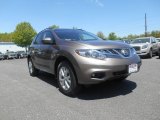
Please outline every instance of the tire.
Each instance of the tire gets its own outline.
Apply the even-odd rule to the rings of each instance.
[[[35,68],[31,59],[28,59],[28,67],[30,76],[37,76],[39,72],[39,70]]]
[[[152,58],[153,54],[153,53],[151,48],[148,54],[148,58]]]
[[[57,71],[57,80],[59,88],[60,91],[64,94],[69,96],[73,96],[77,94],[78,93],[80,89],[80,85],[78,85],[75,72],[74,71],[74,70],[70,64],[66,61],[62,61],[58,66]]]
[[[160,60],[160,49],[158,53],[159,58]]]

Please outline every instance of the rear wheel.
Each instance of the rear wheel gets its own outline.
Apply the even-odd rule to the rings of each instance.
[[[57,79],[59,87],[59,90],[63,93],[69,96],[72,96],[75,95],[78,91],[79,93],[80,87],[77,82],[76,76],[74,72],[74,70],[70,64],[66,61],[61,62],[58,66],[57,73]]]
[[[35,76],[38,75],[39,71],[39,70],[35,68],[31,59],[28,59],[28,66],[29,72],[31,76]]]

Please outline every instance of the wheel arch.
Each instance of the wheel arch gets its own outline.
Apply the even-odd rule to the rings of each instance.
[[[54,73],[57,78],[57,73],[58,65],[63,61],[67,61],[73,70],[74,73],[76,77],[77,83],[78,81],[78,77],[77,76],[76,69],[77,65],[76,66],[75,68],[75,65],[72,64],[74,64],[78,64],[76,63],[75,62],[76,62],[77,61],[73,60],[73,57],[72,60],[70,59],[72,58],[69,59],[68,57],[64,56],[60,56],[58,57],[57,58],[55,62],[54,69]],[[74,62],[74,63],[73,63],[70,61],[75,61]]]

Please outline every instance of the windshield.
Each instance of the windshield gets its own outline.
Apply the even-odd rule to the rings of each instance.
[[[150,38],[147,38],[143,39],[136,39],[131,42],[133,43],[150,43]]]
[[[71,30],[67,29],[69,30],[55,30],[56,35],[61,39],[68,40],[72,40],[79,41],[80,40],[85,41],[94,40],[98,40],[99,38],[95,35],[85,31],[81,30]]]

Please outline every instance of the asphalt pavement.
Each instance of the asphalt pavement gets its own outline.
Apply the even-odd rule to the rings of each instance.
[[[113,82],[109,82],[84,88],[78,96],[74,97],[68,97],[62,94],[58,89],[56,81],[53,75],[41,72],[41,74],[37,77],[30,77],[27,66],[27,59],[4,60],[0,61],[0,120],[160,120],[160,59],[157,58],[159,57],[155,57],[151,59],[142,59],[142,66],[140,71],[131,75],[127,79],[121,83]]]

